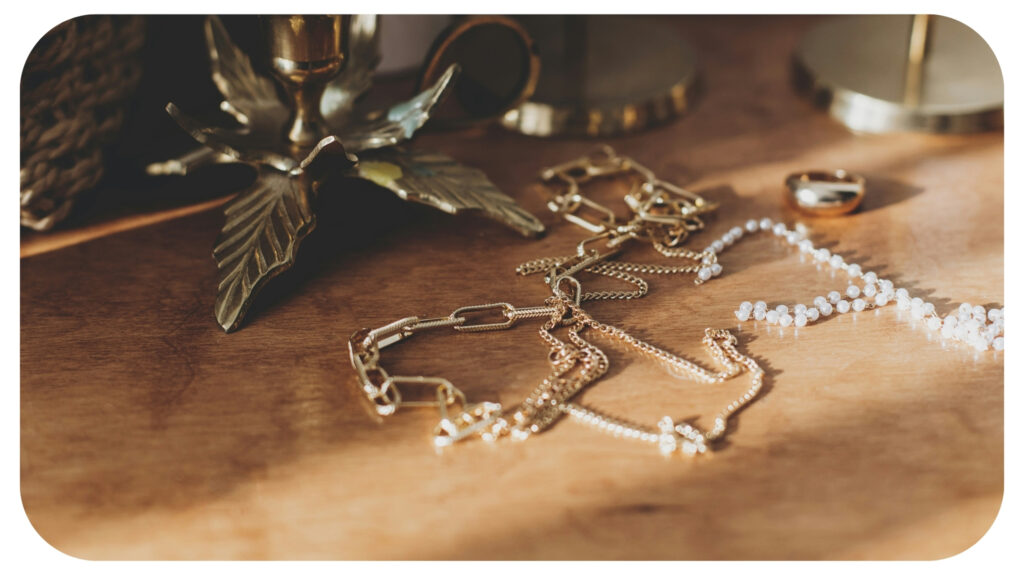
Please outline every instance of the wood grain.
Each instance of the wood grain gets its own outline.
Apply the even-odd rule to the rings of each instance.
[[[461,305],[501,300],[529,306],[544,299],[544,284],[512,273],[517,262],[571,250],[584,232],[543,214],[551,232],[542,240],[529,241],[482,218],[453,218],[356,183],[324,189],[319,229],[310,237],[293,272],[264,294],[247,327],[226,336],[213,319],[216,271],[209,253],[222,216],[216,210],[125,232],[22,260],[22,496],[29,517],[43,538],[64,552],[85,558],[192,559],[926,559],[954,555],[982,537],[999,509],[1003,487],[1003,359],[943,344],[890,308],[832,319],[797,332],[744,324],[738,328],[730,313],[742,299],[805,300],[845,284],[766,238],[743,242],[723,256],[724,276],[700,288],[683,278],[655,278],[648,296],[637,302],[595,302],[589,309],[597,317],[707,365],[699,338],[706,326],[735,328],[743,349],[768,367],[767,393],[740,416],[723,449],[701,460],[662,459],[654,450],[564,422],[520,445],[468,443],[437,455],[427,442],[434,422],[428,411],[406,411],[381,424],[369,417],[357,393],[344,347],[351,332],[409,315],[440,316]],[[853,136],[791,93],[787,57],[812,18],[678,18],[704,63],[705,94],[692,115],[666,127],[610,142],[664,176],[723,202],[697,246],[752,216],[795,218],[781,204],[781,181],[791,171],[841,167],[866,174],[870,188],[862,211],[847,218],[809,222],[820,243],[932,301],[943,314],[963,301],[986,305],[1003,302],[1003,134],[948,137],[920,135]],[[391,373],[447,376],[476,400],[520,401],[545,373],[544,348],[529,324],[504,333],[423,335],[388,349],[384,359]],[[702,423],[748,383],[742,376],[716,389],[672,379],[655,366],[607,345],[613,372],[583,394],[587,403],[651,424],[665,414]],[[494,130],[428,134],[417,142],[480,168],[537,215],[545,207],[534,178],[540,167],[590,151],[592,141],[537,141]],[[658,255],[639,245],[629,259],[658,262]]]

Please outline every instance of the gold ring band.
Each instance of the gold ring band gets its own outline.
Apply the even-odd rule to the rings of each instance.
[[[817,217],[833,217],[847,214],[859,208],[865,193],[865,179],[861,176],[841,170],[831,172],[821,171],[811,171],[791,174],[786,179],[785,196],[788,204],[802,214]]]

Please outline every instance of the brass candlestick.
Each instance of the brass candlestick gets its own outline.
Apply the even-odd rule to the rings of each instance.
[[[205,24],[214,82],[224,98],[220,108],[236,119],[236,127],[206,126],[169,103],[167,109],[173,118],[207,149],[204,153],[194,153],[146,168],[151,173],[184,173],[196,166],[223,158],[256,166],[259,179],[224,206],[225,222],[214,248],[214,257],[221,272],[214,315],[227,332],[238,328],[258,291],[273,277],[291,268],[302,240],[316,227],[315,193],[329,173],[369,180],[409,201],[425,203],[452,214],[473,209],[502,222],[528,237],[542,233],[544,225],[495,187],[481,171],[461,165],[444,155],[400,149],[394,146],[410,139],[426,122],[453,82],[458,67],[453,64],[430,86],[411,99],[385,109],[361,109],[355,102],[368,88],[377,61],[377,19],[373,16],[269,16],[260,18],[270,57],[270,69],[290,97],[287,104],[280,100],[271,78],[256,74],[248,57],[233,43],[217,17],[210,17]]]
[[[271,71],[291,96],[293,104],[285,133],[285,138],[300,149],[309,149],[329,134],[329,130],[320,110],[320,103],[326,86],[342,69],[345,63],[343,49],[348,43],[347,34],[351,18],[347,16],[265,16],[261,18],[269,49]]]

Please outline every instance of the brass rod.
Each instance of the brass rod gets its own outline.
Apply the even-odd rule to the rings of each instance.
[[[904,102],[910,106],[919,106],[921,99],[921,91],[924,61],[928,51],[928,43],[932,20],[932,15],[919,15],[912,16],[911,28],[909,40],[906,79],[904,95]]]

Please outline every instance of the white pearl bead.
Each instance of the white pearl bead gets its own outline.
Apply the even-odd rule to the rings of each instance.
[[[750,316],[750,310],[740,309],[734,312],[734,313],[738,320],[743,321],[747,321]]]
[[[925,315],[931,315],[935,312],[935,307],[933,303],[929,302],[923,302],[922,309]]]
[[[869,297],[874,297],[878,291],[875,284],[868,284],[864,287],[863,292],[864,296]]]
[[[978,306],[973,307],[972,311],[972,315],[976,316],[980,315],[984,317],[987,317],[987,312],[983,306],[978,305]]]
[[[997,351],[1003,351],[1005,343],[1003,337],[998,337],[993,340],[992,345],[993,349]]]
[[[900,288],[896,290],[896,297],[899,298],[909,298],[909,292],[904,288]]]
[[[954,335],[956,339],[963,341],[967,339],[968,333],[967,327],[963,322],[955,327],[954,331]]]
[[[827,302],[817,308],[820,310],[822,316],[827,316],[831,315],[833,311],[833,305]]]
[[[817,262],[825,262],[830,258],[830,254],[829,250],[825,248],[821,248],[816,251],[814,257]]]
[[[743,235],[743,230],[740,226],[735,226],[729,230],[729,233],[736,239],[740,239]]]
[[[860,289],[855,285],[849,285],[846,290],[846,296],[850,298],[857,298],[860,294]]]
[[[759,230],[758,221],[751,219],[746,222],[745,227],[748,232],[755,232]]]
[[[987,315],[988,319],[988,320],[993,322],[1000,317],[1000,310],[994,308],[989,310]]]
[[[875,305],[880,307],[888,304],[890,300],[886,293],[882,293],[876,294],[874,299]]]
[[[922,299],[918,297],[914,297],[911,301],[911,305],[912,309],[920,308],[924,305],[922,304],[924,303]]]
[[[849,276],[853,277],[857,277],[861,275],[861,266],[857,264],[851,264],[847,269]]]
[[[760,321],[766,319],[766,310],[763,308],[755,308],[753,314],[754,319]]]
[[[876,272],[870,271],[862,275],[862,280],[866,283],[873,283],[877,282],[877,277]]]
[[[707,266],[712,264],[716,262],[717,260],[713,254],[709,253],[702,257],[701,263]]]
[[[830,303],[835,304],[839,302],[842,298],[841,294],[837,291],[830,291],[827,297]]]
[[[924,318],[925,314],[923,308],[924,307],[919,306],[915,307],[911,306],[911,317],[918,320]]]
[[[813,305],[816,307],[820,307],[821,304],[827,301],[825,297],[821,296],[816,296],[813,301]]]
[[[767,310],[767,306],[766,302],[760,300],[754,303],[754,309],[758,309]]]
[[[890,291],[894,289],[893,282],[887,279],[883,279],[878,281],[878,287],[883,291]]]
[[[780,315],[788,313],[789,309],[788,306],[784,305],[780,305],[776,307],[776,310]]]
[[[710,269],[713,276],[717,276],[721,274],[723,269],[721,265],[717,263],[710,265]]]
[[[864,310],[866,306],[866,302],[860,298],[855,298],[852,303],[851,306],[854,311],[859,312]]]
[[[779,324],[784,327],[787,327],[793,323],[794,319],[790,314],[786,313],[787,314],[781,314],[779,318]]]
[[[767,312],[765,318],[769,324],[774,324],[778,323],[780,315],[778,311],[772,310]]]
[[[805,239],[800,241],[797,245],[798,245],[799,249],[802,253],[808,253],[814,250],[813,243],[809,240]]]
[[[783,235],[787,230],[786,225],[780,222],[772,225],[772,231],[774,235],[779,236]]]
[[[906,311],[911,309],[911,302],[907,297],[897,298],[897,308],[902,311]]]
[[[809,229],[803,222],[799,222],[795,224],[794,229],[799,233],[805,237],[809,231]]]
[[[963,322],[962,326],[966,329],[968,334],[977,333],[981,326],[981,322],[973,318]]]
[[[839,313],[847,313],[850,309],[850,305],[849,301],[845,300],[841,300],[836,304],[836,308]]]
[[[724,245],[729,246],[730,246],[734,243],[735,239],[734,238],[731,234],[727,233],[720,238]]]
[[[793,245],[797,244],[801,240],[801,236],[798,232],[794,231],[790,231],[785,234],[785,238],[788,244]]]
[[[844,262],[842,256],[837,254],[833,254],[829,260],[830,267],[837,268],[841,267]]]
[[[753,305],[748,301],[744,301],[740,303],[739,309],[747,312],[751,312],[753,309]]]
[[[805,314],[801,313],[794,314],[793,322],[796,327],[802,327],[806,325],[808,320]]]
[[[703,281],[707,281],[712,277],[712,273],[709,267],[702,267],[698,272],[698,278]]]
[[[808,307],[803,304],[796,304],[793,309],[795,315],[796,314],[801,314],[806,312],[807,308]]]
[[[956,316],[950,314],[945,317],[943,321],[944,325],[949,325],[954,328],[956,327],[958,321]]]
[[[816,308],[808,308],[804,314],[807,317],[808,321],[816,321],[819,317],[819,310]]]
[[[937,316],[933,316],[928,319],[926,324],[929,329],[934,330],[938,330],[941,328],[942,324],[941,320]]]
[[[945,339],[953,339],[955,329],[952,325],[944,324],[941,330],[941,336]]]
[[[716,253],[721,253],[725,247],[724,243],[719,240],[714,240],[710,247],[712,252]]]
[[[773,223],[770,218],[764,218],[760,220],[759,225],[761,230],[766,231],[772,228]]]
[[[964,314],[968,315],[972,314],[973,308],[972,304],[964,302],[960,305],[958,309],[960,315],[964,315]]]

